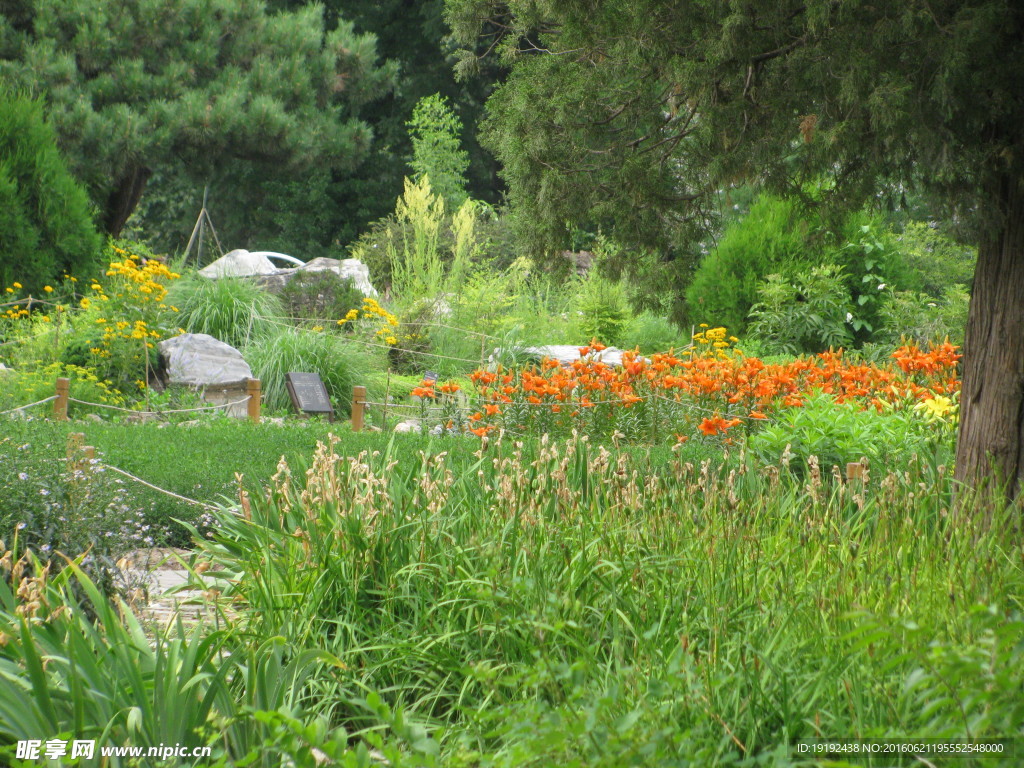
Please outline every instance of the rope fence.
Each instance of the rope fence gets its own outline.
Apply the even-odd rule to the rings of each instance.
[[[211,511],[219,511],[219,507],[195,500],[173,492],[159,487],[140,478],[128,472],[108,464],[102,463],[100,466],[120,474],[151,489],[175,498],[190,504],[198,506]]]
[[[41,400],[4,411],[0,411],[0,415],[5,415],[25,410],[32,407],[54,401],[59,397],[57,395],[53,395]]]
[[[435,417],[447,407],[453,406],[461,412],[472,410],[479,405],[509,405],[516,409],[523,407],[530,408],[539,408],[552,410],[556,405],[559,409],[576,410],[600,406],[640,402],[650,399],[660,400],[674,405],[685,411],[730,419],[737,418],[751,422],[773,423],[771,419],[759,419],[748,415],[725,413],[694,404],[652,393],[635,400],[617,399],[596,401],[586,406],[577,400],[534,403],[520,402],[507,404],[476,398],[464,398],[451,403],[441,403],[431,400],[418,404],[370,401],[365,398],[365,387],[356,387],[353,396],[351,418],[354,432],[361,430],[364,422],[366,408],[372,406],[382,409],[385,429],[387,425],[387,413],[393,410],[402,411],[411,411],[431,417]]]
[[[247,416],[253,423],[259,423],[262,399],[261,384],[258,379],[247,379],[246,384],[247,392],[245,396],[235,401],[181,409],[149,410],[130,409],[110,404],[92,402],[75,398],[70,395],[70,378],[57,378],[55,384],[55,394],[38,401],[0,412],[0,416],[22,411],[35,406],[53,402],[53,417],[57,420],[65,422],[68,418],[68,407],[71,402],[84,406],[110,410],[141,416],[161,416],[176,414],[224,410],[243,404],[247,405]]]
[[[187,413],[223,409],[249,402],[251,396],[247,395],[246,397],[239,400],[223,404],[219,404],[186,409],[172,409],[157,411],[146,411],[124,408],[107,404],[99,404],[68,397],[68,401],[83,405],[120,411],[136,415],[149,416],[156,416],[177,413]]]

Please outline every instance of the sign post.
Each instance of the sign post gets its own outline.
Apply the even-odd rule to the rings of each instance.
[[[286,377],[286,387],[296,411],[304,416],[312,414],[326,414],[329,420],[333,422],[334,410],[325,386],[318,374],[303,372],[287,372]]]

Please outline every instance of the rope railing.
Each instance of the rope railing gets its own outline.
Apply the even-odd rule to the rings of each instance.
[[[223,404],[218,404],[186,409],[172,409],[157,411],[147,411],[123,408],[118,406],[107,404],[94,403],[77,399],[69,396],[68,401],[83,405],[119,411],[137,415],[150,416],[156,416],[177,413],[185,413],[225,409],[237,405],[248,403],[252,396],[248,395],[239,400]],[[56,399],[56,395],[55,397],[49,399]]]
[[[25,298],[9,301],[4,303],[0,303],[0,308],[19,305],[20,304],[28,304],[29,306],[37,304],[56,307],[62,307],[66,311],[72,311],[78,309],[67,304],[63,304],[36,297],[30,296]]]
[[[50,402],[58,399],[58,395],[53,395],[41,400],[4,411],[0,411],[0,415],[5,415],[17,412],[19,412],[32,407]]]
[[[442,323],[423,321],[403,321],[399,321],[399,326],[426,327],[434,327],[457,331],[470,335],[499,341],[503,338],[478,331]],[[313,323],[328,326],[337,324],[340,318],[305,317],[281,315],[265,315],[264,318],[270,320],[285,320],[306,323]]]
[[[388,350],[394,350],[408,354],[437,359],[468,363],[475,365],[480,365],[481,361],[478,359],[470,359],[444,355],[405,348],[394,345],[385,344],[354,338],[347,338],[346,341],[369,347],[378,348]],[[288,323],[269,320],[271,324],[289,328],[294,328],[294,326]]]
[[[99,465],[129,478],[134,481],[159,492],[178,499],[190,504],[198,506],[211,511],[219,511],[219,507],[195,500],[173,492],[159,487],[128,472],[113,466],[105,463]]]

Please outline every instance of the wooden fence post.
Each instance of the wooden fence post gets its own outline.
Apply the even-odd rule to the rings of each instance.
[[[55,391],[57,399],[53,401],[53,414],[55,419],[59,421],[63,421],[68,419],[68,404],[70,380],[67,378],[57,378]]]
[[[859,462],[852,462],[847,464],[846,471],[847,482],[851,484],[856,481],[863,481],[864,475],[864,466]]]
[[[364,416],[366,396],[366,386],[354,386],[351,413],[351,418],[352,430],[355,432],[362,431],[364,424]]]
[[[261,413],[261,383],[259,379],[248,378],[247,383],[247,392],[249,399],[247,404],[248,416],[249,420],[254,423],[260,423]]]

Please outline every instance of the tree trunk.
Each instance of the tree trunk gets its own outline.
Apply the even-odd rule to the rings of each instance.
[[[103,226],[106,233],[113,237],[118,237],[128,219],[139,203],[147,182],[152,173],[150,169],[132,165],[118,181],[109,195],[103,217]]]
[[[986,482],[1004,484],[1007,497],[1013,500],[1024,486],[1024,179],[1004,176],[990,200],[999,206],[999,223],[992,231],[993,236],[983,235],[979,248],[962,361],[961,420],[956,459],[956,479],[974,488]]]

